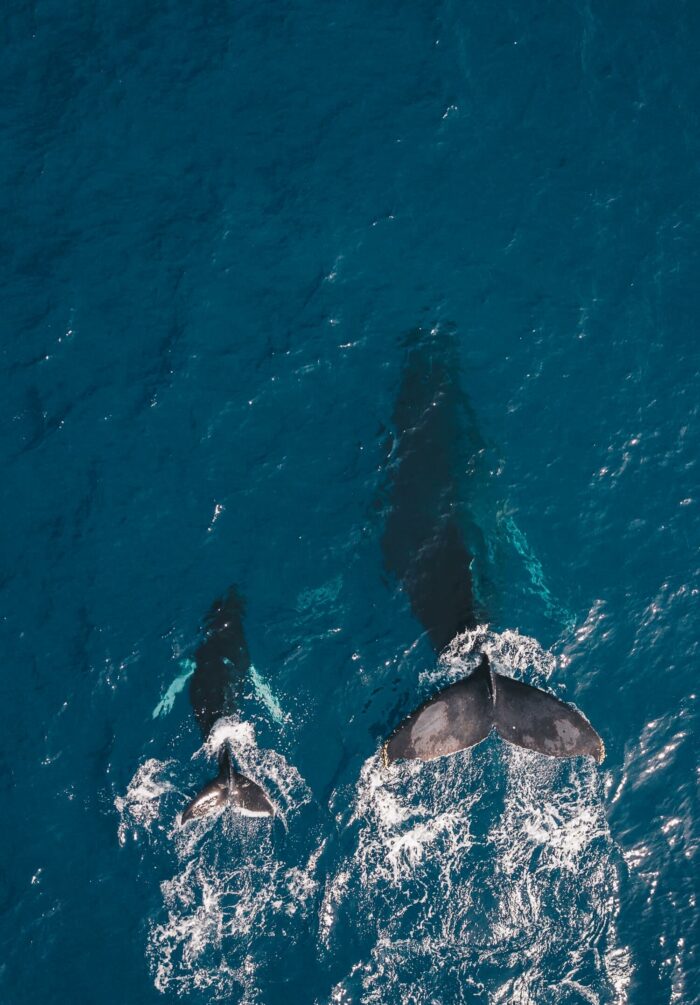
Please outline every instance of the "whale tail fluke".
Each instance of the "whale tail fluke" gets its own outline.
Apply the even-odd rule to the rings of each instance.
[[[183,811],[181,819],[182,824],[194,818],[200,818],[214,813],[228,805],[236,812],[251,817],[269,817],[274,815],[274,807],[260,786],[233,768],[227,749],[220,759],[220,770],[217,776],[203,787]]]
[[[592,756],[599,764],[604,760],[605,751],[602,739],[581,712],[547,692],[508,677],[493,673],[494,687],[494,725],[499,735],[504,739],[518,746],[556,757]]]
[[[222,770],[217,777],[207,783],[203,787],[191,801],[182,813],[181,821],[183,824],[192,819],[210,815],[227,804],[228,800],[228,776]]]
[[[485,739],[494,727],[502,738],[516,745],[559,758],[587,755],[601,763],[605,754],[603,742],[588,721],[578,710],[546,692],[492,671],[487,655],[482,654],[480,665],[469,677],[445,688],[407,717],[390,736],[383,748],[383,760],[387,765],[398,759],[432,760],[473,746]]]
[[[483,656],[479,667],[467,678],[445,688],[414,711],[399,725],[386,742],[383,749],[384,764],[389,764],[398,759],[414,759],[429,760],[459,751],[475,745],[485,739],[493,727],[493,704],[491,675],[487,658]]]

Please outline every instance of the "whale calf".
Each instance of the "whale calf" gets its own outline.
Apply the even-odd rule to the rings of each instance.
[[[456,346],[450,333],[417,331],[409,337],[405,364],[393,415],[394,443],[386,469],[386,495],[389,509],[381,540],[385,569],[400,582],[409,599],[413,614],[422,625],[438,655],[460,634],[486,620],[486,613],[478,607],[472,574],[475,546],[465,536],[459,471],[469,473],[475,458],[464,457],[463,432],[469,416],[466,402],[459,390]],[[382,746],[382,757],[387,765],[401,758],[429,760],[475,746],[495,729],[502,738],[521,747],[559,758],[587,755],[601,763],[605,754],[602,740],[581,712],[545,691],[494,672],[484,651],[477,668],[470,676],[441,690],[402,721]]]
[[[195,669],[189,681],[189,697],[195,717],[204,737],[208,737],[216,723],[222,716],[232,713],[241,688],[251,664],[243,627],[244,603],[236,588],[232,587],[224,597],[213,604],[204,622],[204,639],[194,655]],[[274,807],[260,786],[236,770],[228,744],[223,744],[218,755],[219,773],[201,789],[184,810],[181,820],[183,824],[193,818],[204,816],[225,805],[246,816],[265,817],[274,815]]]

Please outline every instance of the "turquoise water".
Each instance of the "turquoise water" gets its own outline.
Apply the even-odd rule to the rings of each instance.
[[[698,350],[699,8],[692,4],[335,2],[108,4],[47,1],[4,10],[2,168],[2,571],[2,1002],[82,1002],[447,1003],[687,1003],[698,1000],[696,727],[700,358]],[[456,332],[463,389],[486,447],[484,472],[468,497],[487,544],[491,624],[479,632],[499,667],[578,703],[605,739],[605,764],[555,762],[488,740],[469,754],[383,774],[377,748],[398,717],[468,666],[458,650],[437,665],[405,600],[383,573],[377,496],[406,333],[419,326]],[[243,765],[263,780],[283,811],[273,826],[225,817],[179,829],[176,816],[210,772],[188,701],[186,679],[205,611],[234,582],[247,597],[246,635],[255,668],[238,718],[224,725]]]

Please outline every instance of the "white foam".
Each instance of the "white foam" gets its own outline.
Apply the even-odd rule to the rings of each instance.
[[[161,991],[185,994],[205,990],[210,1001],[230,999],[251,1003],[259,1001],[257,973],[265,954],[258,947],[279,932],[280,917],[299,919],[308,916],[319,885],[317,873],[322,844],[312,849],[305,861],[285,860],[273,835],[274,822],[269,818],[251,820],[227,811],[179,825],[179,813],[203,775],[198,765],[196,781],[189,765],[151,759],[137,770],[124,795],[114,800],[119,814],[119,841],[148,834],[153,852],[161,858],[164,853],[173,860],[172,877],[161,883],[163,910],[150,923],[147,952],[155,986]],[[214,758],[223,743],[230,746],[238,768],[262,787],[274,803],[281,819],[288,821],[310,800],[310,790],[297,770],[280,753],[257,746],[254,727],[233,717],[220,720],[195,756],[197,761]]]
[[[421,680],[439,687],[462,678],[477,666],[482,652],[487,655],[494,670],[509,676],[518,676],[528,671],[528,682],[535,684],[542,683],[551,677],[557,667],[557,659],[553,653],[542,648],[536,639],[522,634],[516,630],[497,632],[490,630],[486,623],[455,637],[444,651],[433,669],[421,675]]]
[[[147,834],[149,847],[174,859],[171,878],[162,883],[163,910],[151,920],[147,951],[155,985],[163,992],[182,994],[204,991],[209,1000],[261,1001],[264,962],[280,950],[273,938],[284,938],[288,948],[317,915],[320,955],[332,956],[342,948],[350,925],[357,948],[346,978],[334,987],[329,1001],[380,1005],[398,1000],[509,1003],[542,1005],[569,996],[572,1001],[625,1005],[633,974],[629,951],[615,934],[620,901],[616,851],[604,815],[599,769],[586,760],[559,761],[512,747],[493,737],[473,750],[431,762],[399,762],[386,769],[376,755],[366,761],[356,784],[335,792],[331,801],[340,839],[327,875],[320,874],[324,841],[310,836],[303,850],[277,841],[270,820],[247,820],[226,812],[178,826],[177,813],[194,787],[190,766],[149,760],[137,771],[125,794],[117,799],[120,841]],[[301,775],[278,753],[258,747],[252,723],[221,719],[196,758],[214,757],[223,743],[229,744],[240,770],[263,787],[290,828],[285,841],[299,840],[298,828],[289,826],[311,795]],[[475,647],[484,647],[497,671],[543,684],[557,669],[556,658],[519,632],[494,633],[484,626],[457,639],[422,683],[438,688],[464,675],[476,664]]]
[[[147,952],[155,985],[160,990],[185,994],[204,988],[212,1001],[229,999],[233,995],[244,1001],[255,1001],[258,970],[265,957],[264,945],[286,927],[284,918],[299,920],[308,916],[318,887],[316,850],[302,865],[290,865],[284,862],[275,850],[269,827],[262,831],[244,833],[237,825],[235,817],[223,815],[220,819],[216,834],[193,855],[181,846],[185,854],[181,871],[161,886],[164,904],[164,918],[151,924]]]
[[[475,749],[431,762],[399,762],[386,769],[375,756],[364,764],[349,813],[342,812],[348,793],[336,793],[337,821],[346,834],[353,835],[352,846],[326,882],[319,918],[321,939],[327,953],[335,953],[349,919],[365,944],[363,959],[334,990],[331,1000],[385,1003],[398,1000],[469,1002],[477,996],[492,1003],[540,1005],[567,995],[580,1002],[624,1004],[632,973],[629,953],[617,938],[616,921],[620,904],[617,870],[619,854],[612,841],[604,811],[600,773],[589,760],[559,761],[516,748],[493,737]],[[516,632],[494,633],[484,626],[457,639],[424,681],[438,688],[467,674],[479,658],[474,648],[485,650],[497,671],[541,683],[553,674],[558,662],[535,641]]]
[[[176,790],[167,776],[174,762],[170,761],[161,761],[151,758],[139,767],[130,782],[125,795],[115,797],[114,803],[119,815],[118,838],[121,845],[125,844],[130,837],[134,840],[151,834],[160,823],[160,813],[162,797],[168,793]]]

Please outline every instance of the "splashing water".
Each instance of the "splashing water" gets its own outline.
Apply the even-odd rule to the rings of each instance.
[[[250,1000],[266,957],[274,957],[278,944],[292,945],[300,936],[301,924],[309,916],[318,885],[316,870],[320,848],[315,849],[304,864],[288,865],[275,844],[270,826],[252,828],[239,818],[226,813],[207,830],[208,841],[201,832],[193,840],[183,841],[178,850],[183,869],[161,885],[164,904],[164,919],[151,924],[147,951],[155,985],[160,991],[175,990],[180,994],[206,988],[212,1001],[243,993]]]
[[[560,1001],[625,1004],[631,973],[630,954],[617,938],[616,921],[619,909],[618,858],[603,811],[600,774],[587,760],[558,761],[514,747],[492,736],[473,750],[431,762],[400,762],[386,769],[377,754],[365,761],[356,784],[336,791],[330,801],[340,839],[334,858],[326,862],[327,838],[316,835],[301,848],[277,842],[270,822],[253,824],[227,812],[167,830],[160,822],[191,787],[176,779],[174,762],[148,761],[137,771],[124,796],[117,799],[120,841],[146,833],[155,847],[166,847],[177,864],[175,874],[161,883],[163,908],[150,925],[147,953],[156,988],[186,994],[203,990],[211,1001],[231,997],[255,1003],[267,962],[317,929],[316,956],[334,985],[327,1001],[374,1003],[451,1001],[552,1005]],[[426,690],[441,687],[469,673],[484,650],[497,671],[543,684],[556,670],[557,660],[533,639],[515,632],[496,633],[482,626],[457,638],[421,682]],[[271,795],[286,828],[312,796],[300,775],[279,753],[257,747],[253,726],[235,718],[221,719],[194,758],[213,757],[223,743],[229,744],[238,767]]]
[[[528,671],[529,682],[534,684],[546,682],[556,670],[557,660],[553,653],[543,649],[536,639],[520,634],[516,629],[497,632],[489,630],[488,625],[484,624],[458,635],[442,653],[435,667],[423,673],[420,680],[437,688],[442,687],[469,674],[478,665],[481,652],[486,654],[495,670],[509,676],[518,676]]]
[[[115,797],[115,806],[119,815],[118,838],[121,845],[125,845],[129,837],[136,841],[142,836],[150,836],[156,827],[162,828],[160,824],[161,816],[160,812],[162,798],[167,794],[175,791],[175,787],[166,775],[174,762],[170,761],[161,761],[151,758],[139,767],[130,782],[125,795]]]
[[[617,857],[603,809],[600,775],[590,762],[555,760],[508,745],[492,737],[475,749],[432,762],[400,762],[386,770],[376,755],[364,764],[349,812],[335,814],[347,837],[345,854],[325,886],[320,922],[321,941],[330,959],[340,954],[339,935],[347,930],[350,910],[359,936],[361,958],[334,987],[331,1002],[426,1002],[553,1003],[563,1000],[582,1003],[625,1002],[630,967],[628,951],[617,944],[616,921],[619,908]],[[557,661],[534,640],[512,632],[496,634],[483,627],[457,638],[424,681],[438,688],[468,673],[483,649],[501,673],[530,669],[529,679],[547,679]],[[336,793],[335,804],[340,808],[348,793]]]
[[[322,842],[300,861],[294,849],[287,849],[295,861],[286,861],[284,842],[281,847],[272,822],[251,821],[229,812],[194,820],[182,828],[177,813],[193,786],[176,775],[178,767],[174,761],[162,762],[151,759],[138,769],[124,796],[116,797],[120,841],[149,835],[152,847],[175,861],[176,874],[161,883],[163,909],[150,925],[147,954],[156,989],[183,994],[205,989],[210,1000],[224,999],[234,994],[243,1001],[255,1002],[258,970],[264,963],[264,944],[298,937],[299,921],[309,916],[318,883],[316,873]],[[194,758],[213,757],[224,743],[228,744],[240,770],[263,786],[276,805],[280,818],[286,824],[310,799],[310,792],[298,771],[277,752],[257,747],[253,726],[233,718],[220,719]]]
[[[281,819],[285,821],[289,813],[297,810],[311,798],[311,794],[296,768],[289,764],[284,757],[275,750],[259,748],[256,743],[254,727],[251,723],[240,721],[236,716],[221,718],[214,726],[202,747],[194,754],[194,758],[205,756],[210,759],[215,757],[223,745],[229,745],[234,762],[240,771],[261,786],[272,800]]]

